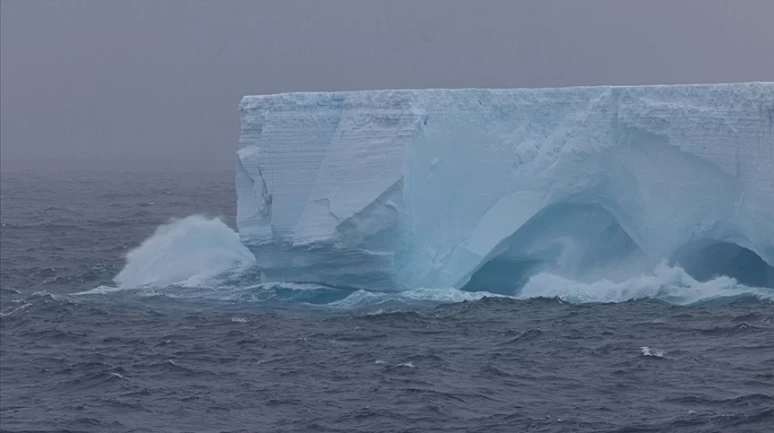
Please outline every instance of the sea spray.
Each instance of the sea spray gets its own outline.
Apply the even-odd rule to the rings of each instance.
[[[126,288],[150,286],[187,285],[200,285],[217,276],[239,271],[254,266],[254,255],[240,242],[239,235],[218,218],[210,219],[200,215],[192,215],[182,219],[174,220],[157,228],[154,234],[143,242],[140,246],[128,253],[126,267],[114,278],[119,287]]]

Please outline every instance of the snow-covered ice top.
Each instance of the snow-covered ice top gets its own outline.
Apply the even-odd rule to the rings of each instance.
[[[754,254],[760,263],[761,281],[774,281],[774,83],[494,90],[413,90],[283,94],[245,97],[241,102],[242,124],[237,174],[238,226],[242,241],[255,255],[267,278],[379,289],[414,287],[462,287],[468,284],[499,284],[529,275],[534,269],[547,267],[566,275],[615,278],[615,274],[637,272],[660,261],[679,261],[699,273],[729,265],[742,252]]]

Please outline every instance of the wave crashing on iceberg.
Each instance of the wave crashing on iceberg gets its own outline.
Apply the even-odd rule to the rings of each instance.
[[[172,285],[193,286],[207,285],[211,281],[221,279],[226,275],[238,275],[254,265],[255,260],[251,252],[242,245],[237,234],[218,218],[209,219],[200,215],[194,215],[178,220],[174,220],[157,228],[154,234],[147,239],[138,247],[128,253],[126,265],[115,278],[119,288],[160,287]]]
[[[653,271],[618,281],[603,279],[587,282],[578,281],[547,272],[539,272],[525,279],[522,285],[509,292],[493,292],[484,287],[477,289],[433,288],[418,288],[397,292],[393,290],[371,291],[354,288],[333,287],[316,284],[262,282],[251,253],[238,240],[238,234],[220,220],[194,215],[160,226],[154,234],[127,255],[127,264],[117,277],[115,287],[102,286],[75,295],[105,295],[128,294],[139,296],[158,296],[205,301],[252,303],[281,302],[321,306],[334,309],[383,309],[408,308],[477,300],[487,297],[519,299],[554,298],[573,303],[599,303],[622,302],[641,299],[656,299],[682,305],[713,302],[728,302],[745,298],[774,302],[774,291],[764,288],[748,287],[731,278],[722,276],[702,282],[692,278],[683,268],[662,263]]]

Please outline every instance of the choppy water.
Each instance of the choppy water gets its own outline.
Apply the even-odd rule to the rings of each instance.
[[[421,289],[403,293],[375,293],[299,284],[260,284],[251,259],[233,232],[234,198],[232,173],[137,173],[73,172],[52,174],[3,172],[1,181],[0,306],[0,431],[168,432],[191,431],[364,432],[493,431],[578,432],[771,432],[774,425],[774,307],[771,290],[745,287],[726,277],[699,283],[677,268],[662,266],[647,275],[621,282],[572,282],[547,274],[534,278],[517,297],[494,297],[488,293]]]

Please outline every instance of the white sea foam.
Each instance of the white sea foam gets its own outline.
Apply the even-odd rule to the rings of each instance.
[[[644,356],[648,357],[652,357],[663,358],[666,354],[666,352],[659,350],[651,349],[650,347],[644,346],[640,348],[641,350],[641,354]]]
[[[478,292],[469,292],[451,288],[443,289],[432,289],[423,288],[399,292],[373,292],[362,290],[358,290],[342,300],[336,301],[327,305],[331,307],[348,309],[349,308],[375,307],[386,304],[403,304],[408,306],[424,303],[431,303],[435,304],[444,303],[453,303],[467,301],[474,301],[482,299],[486,297],[507,297],[505,296],[482,291]]]
[[[590,282],[580,282],[549,273],[541,273],[532,277],[518,295],[518,298],[549,297],[557,297],[569,302],[622,302],[639,299],[659,299],[678,304],[689,304],[719,298],[750,295],[763,299],[774,300],[774,292],[770,289],[749,287],[738,284],[734,278],[720,277],[704,282],[700,282],[688,275],[682,268],[661,263],[651,272],[617,282],[604,279]]]

